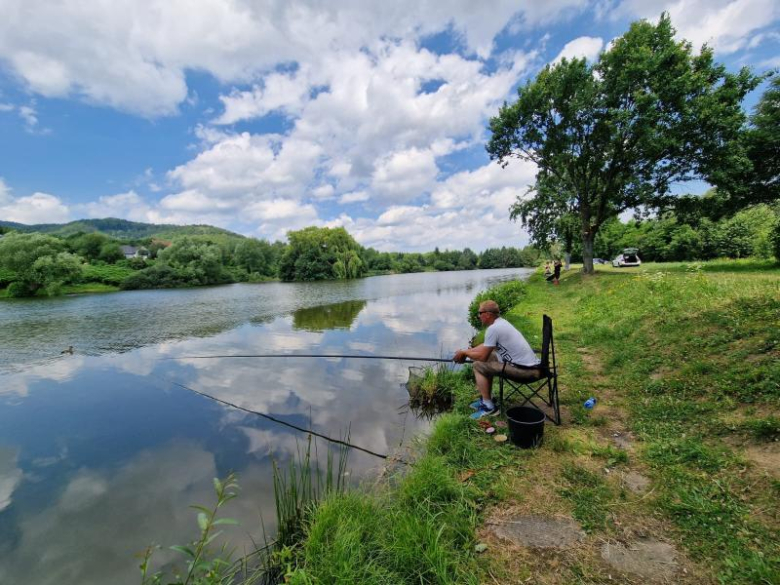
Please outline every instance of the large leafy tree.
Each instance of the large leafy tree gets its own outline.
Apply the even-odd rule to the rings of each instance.
[[[159,252],[158,261],[169,266],[175,270],[185,283],[200,285],[214,284],[229,281],[230,277],[223,272],[223,252],[219,245],[187,236],[175,240],[171,246]]]
[[[271,276],[275,274],[276,266],[275,267],[276,253],[272,245],[265,241],[252,238],[248,238],[238,243],[235,248],[233,253],[233,257],[235,264],[250,273],[258,273],[267,276]]]
[[[715,184],[725,180],[731,170],[744,163],[744,149],[734,148],[746,118],[740,104],[746,93],[755,88],[760,80],[745,68],[733,75],[714,62],[712,50],[705,47],[696,55],[688,42],[674,40],[675,31],[667,14],[657,23],[637,22],[591,65],[584,60],[567,60],[545,67],[534,80],[519,88],[517,102],[504,105],[490,123],[492,135],[487,147],[490,157],[505,166],[514,157],[534,162],[538,168],[533,190],[516,202],[512,214],[523,221],[537,244],[545,245],[563,235],[568,227],[566,216],[576,217],[586,273],[593,273],[593,241],[602,223],[628,209],[668,205],[670,187],[674,182],[704,178]]]
[[[54,295],[58,293],[61,286],[77,279],[81,274],[81,259],[65,251],[65,246],[61,239],[36,233],[26,234],[11,233],[0,239],[0,269],[11,271],[15,276],[8,289],[10,296],[34,296],[38,294]]]
[[[289,246],[281,258],[279,266],[279,274],[283,281],[307,281],[338,278],[343,279],[357,278],[364,274],[365,266],[360,257],[361,247],[348,233],[344,228],[320,228],[312,226],[300,230],[288,232]]]
[[[750,126],[744,136],[744,145],[749,163],[742,166],[741,171],[734,176],[734,180],[722,189],[724,195],[723,208],[726,213],[736,211],[748,205],[759,203],[769,203],[780,200],[780,77],[775,77],[759,101],[750,119]]]

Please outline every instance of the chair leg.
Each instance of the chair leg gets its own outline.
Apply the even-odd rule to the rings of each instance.
[[[552,381],[550,385],[550,401],[553,411],[554,417],[553,421],[556,425],[560,425],[561,423],[560,405],[559,400],[557,382],[557,376],[554,375]]]

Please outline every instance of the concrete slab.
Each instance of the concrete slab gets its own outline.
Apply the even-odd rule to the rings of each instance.
[[[623,476],[623,482],[629,490],[635,493],[643,493],[647,491],[650,485],[650,479],[634,471],[630,471]]]
[[[517,516],[508,518],[490,525],[493,533],[500,538],[508,540],[517,545],[526,547],[541,548],[567,548],[583,540],[586,535],[574,519],[566,518],[558,518],[529,515],[531,516]]]
[[[625,545],[618,543],[606,543],[601,547],[601,558],[614,568],[622,572],[634,574],[653,582],[669,582],[674,576],[678,569],[677,554],[676,549],[668,543],[650,539]]]

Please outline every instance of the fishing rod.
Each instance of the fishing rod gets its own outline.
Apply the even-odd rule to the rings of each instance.
[[[443,358],[400,356],[374,355],[316,354],[233,354],[231,355],[187,356],[182,356],[158,358],[158,361],[172,360],[201,359],[246,358],[329,358],[352,359],[379,359],[409,361],[418,361],[448,363],[454,363],[452,358],[447,359]],[[468,359],[465,363],[471,363]]]
[[[271,421],[301,432],[307,433],[323,439],[329,442],[345,446],[368,454],[386,460],[390,459],[408,465],[410,463],[401,458],[392,457],[386,454],[378,453],[340,439],[336,439],[317,432],[311,429],[307,429],[293,424],[264,413],[247,408],[214,396],[174,381],[166,381],[173,385],[189,391],[224,405],[252,414],[256,415]]]

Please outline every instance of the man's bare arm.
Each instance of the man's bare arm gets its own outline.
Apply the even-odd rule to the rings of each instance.
[[[494,347],[485,346],[483,343],[477,346],[472,348],[459,350],[455,352],[453,359],[456,363],[463,363],[468,358],[474,361],[487,361],[491,353],[494,349]]]

